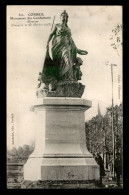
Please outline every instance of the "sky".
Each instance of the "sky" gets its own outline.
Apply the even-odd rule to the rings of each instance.
[[[88,55],[84,56],[77,56],[82,58],[83,62],[81,69],[83,74],[81,82],[86,86],[82,98],[92,101],[92,106],[85,114],[85,121],[87,121],[97,114],[98,110],[98,102],[99,104],[102,115],[104,115],[107,107],[111,105],[112,97],[111,68],[110,64],[117,64],[113,68],[114,86],[113,90],[114,94],[114,103],[119,105],[122,101],[122,47],[118,45],[118,52],[114,49],[113,49],[111,45],[117,39],[110,40],[111,35],[113,35],[112,31],[118,24],[122,24],[122,6],[7,6],[7,18],[6,16],[7,24],[7,122],[8,140],[7,145],[11,145],[11,113],[14,113],[15,125],[15,138],[20,137],[20,139],[15,142],[17,146],[23,143],[23,139],[27,144],[29,139],[31,139],[32,135],[31,129],[33,129],[34,124],[31,122],[35,120],[34,112],[33,114],[30,110],[30,106],[42,103],[42,99],[37,99],[36,94],[36,88],[38,84],[38,75],[42,70],[46,49],[46,45],[53,21],[54,15],[55,17],[54,25],[55,24],[60,22],[60,15],[65,9],[69,16],[68,25],[71,30],[73,40],[78,48],[88,51]],[[43,17],[48,17],[48,19],[32,19],[27,17],[33,17],[31,13],[42,13]],[[11,19],[10,17],[18,18],[20,17],[26,19]],[[117,36],[122,37],[122,34],[121,30]],[[35,25],[37,20],[39,25]]]

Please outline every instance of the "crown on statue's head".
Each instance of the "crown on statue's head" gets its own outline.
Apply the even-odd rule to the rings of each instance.
[[[68,16],[66,17],[69,17],[65,9],[61,14],[61,15],[65,15],[64,14]]]

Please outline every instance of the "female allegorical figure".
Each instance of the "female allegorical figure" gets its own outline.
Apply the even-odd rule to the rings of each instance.
[[[85,55],[89,52],[82,50],[78,49],[75,44],[71,36],[71,31],[67,25],[68,19],[68,15],[65,10],[61,15],[60,18],[61,18],[61,22],[60,24],[56,24],[54,28],[49,37],[47,44],[47,53],[46,58],[44,64],[43,71],[42,73],[47,77],[56,77],[57,80],[61,80],[72,81],[74,80],[73,71],[73,66],[76,60],[77,54],[77,53],[81,55]],[[53,37],[52,44],[52,55],[53,61],[49,56],[49,42],[50,42]]]

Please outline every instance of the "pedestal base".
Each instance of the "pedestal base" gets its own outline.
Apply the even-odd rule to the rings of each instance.
[[[41,167],[41,180],[97,180],[99,177],[98,167],[94,161],[94,159],[92,158],[83,158],[85,159],[77,158],[56,158],[52,159],[48,158],[50,159],[43,159]]]
[[[99,180],[99,167],[95,161],[91,153],[90,154],[86,147],[85,126],[85,122],[84,111],[91,107],[91,101],[86,100],[78,98],[45,98],[42,105],[33,106],[32,110],[41,117],[41,121],[44,125],[44,128],[39,130],[37,128],[37,135],[38,133],[35,150],[30,157],[24,167],[24,179],[29,180]],[[44,131],[44,136],[42,135]],[[44,147],[42,146],[44,142]]]
[[[86,180],[90,181],[99,180],[99,166],[98,166],[93,158],[29,158],[24,170],[25,172],[24,179],[33,181],[36,180],[56,180],[54,181],[61,180]]]

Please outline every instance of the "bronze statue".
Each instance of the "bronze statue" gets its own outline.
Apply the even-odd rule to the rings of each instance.
[[[67,24],[68,20],[68,15],[65,10],[61,15],[60,17],[61,21],[59,24],[55,24],[55,26],[50,35],[48,39],[47,46],[47,51],[46,55],[42,72],[42,81],[47,87],[50,83],[52,86],[51,91],[55,91],[59,84],[63,82],[76,82],[80,80],[79,75],[77,77],[77,72],[81,75],[80,66],[77,67],[77,54],[84,55],[88,54],[88,52],[77,48],[71,36],[71,31],[68,26]],[[49,53],[49,43],[52,39],[52,48],[51,50],[53,59],[50,58]]]

